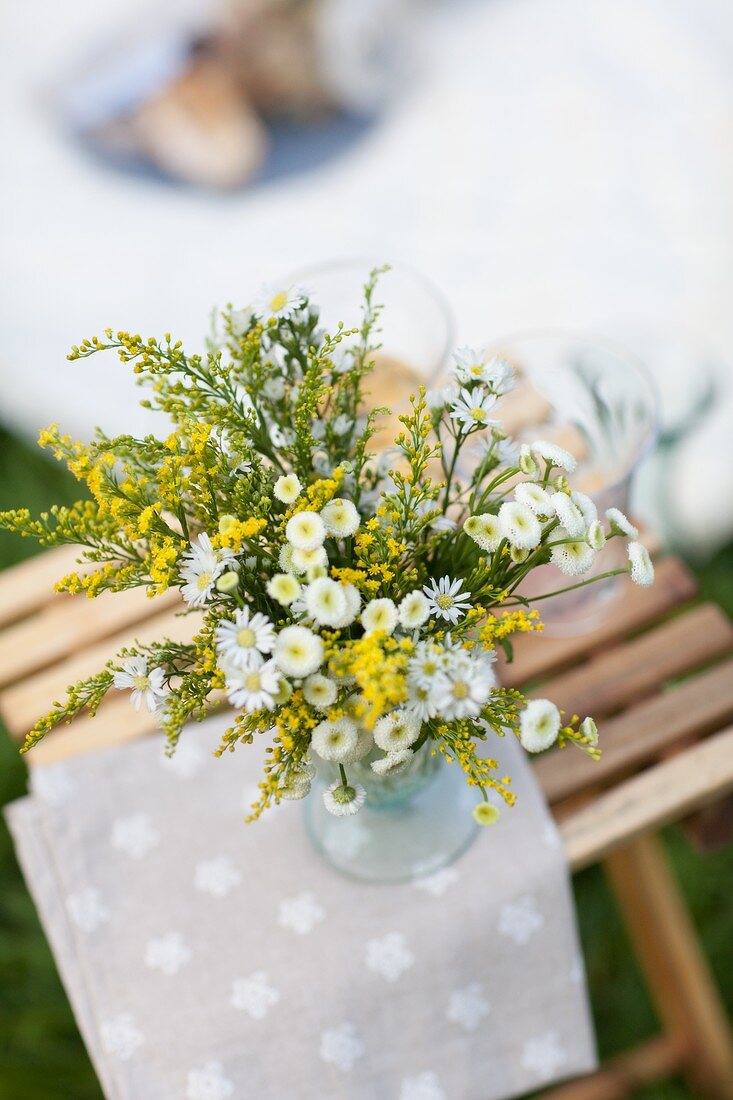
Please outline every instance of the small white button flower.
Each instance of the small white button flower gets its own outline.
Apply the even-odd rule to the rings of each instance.
[[[108,922],[111,915],[98,890],[90,885],[68,896],[66,900],[67,909],[74,924],[82,931],[88,933],[94,932],[103,924]]]
[[[561,717],[558,709],[551,701],[544,699],[536,699],[528,702],[520,718],[520,742],[527,752],[535,753],[543,751],[551,746],[557,739],[561,724]]]
[[[498,517],[488,513],[481,515],[472,515],[468,517],[463,526],[464,532],[476,542],[478,546],[488,552],[492,552],[497,549],[502,537]]]
[[[295,474],[280,476],[276,481],[273,490],[274,496],[283,503],[290,504],[296,500],[302,491],[302,484],[299,479]]]
[[[366,800],[366,792],[364,787],[357,783],[348,783],[334,782],[324,792],[322,797],[324,806],[328,812],[337,817],[352,816],[360,811]]]
[[[190,608],[195,608],[205,605],[215,588],[216,581],[226,566],[226,557],[213,549],[210,538],[205,532],[198,536],[197,543],[192,542],[189,551],[183,556],[180,577],[182,582],[181,593]]]
[[[305,935],[311,932],[317,924],[321,923],[326,917],[326,911],[312,892],[306,891],[292,898],[283,900],[279,905],[277,921],[280,926],[301,935]]]
[[[456,1024],[468,1032],[474,1032],[490,1011],[490,1003],[485,995],[483,986],[478,981],[473,981],[463,988],[455,991],[450,998],[446,1014],[448,1020]]]
[[[553,443],[542,440],[538,440],[530,444],[530,450],[536,455],[538,455],[551,465],[565,470],[571,474],[577,469],[577,462],[573,455],[563,448]]]
[[[403,1079],[398,1100],[447,1100],[447,1095],[443,1089],[436,1074],[431,1071],[425,1071],[415,1076]]]
[[[358,733],[356,724],[350,719],[345,716],[332,721],[324,721],[320,723],[312,730],[311,743],[314,752],[322,759],[339,763],[346,763],[354,760],[354,754],[358,746]]]
[[[404,935],[397,932],[391,932],[380,938],[376,938],[367,942],[366,961],[367,968],[382,975],[388,982],[395,982],[408,969],[414,964],[414,956],[407,946]]]
[[[346,1022],[338,1027],[324,1030],[321,1034],[320,1041],[320,1057],[324,1062],[334,1065],[343,1072],[350,1072],[357,1060],[365,1054],[365,1046],[355,1026],[351,1022]]]
[[[406,595],[400,603],[398,609],[398,621],[405,630],[415,630],[425,623],[430,614],[430,606],[426,597],[420,590],[414,590]]]
[[[532,937],[536,933],[544,926],[544,919],[538,910],[536,900],[532,895],[526,895],[512,902],[508,902],[501,907],[498,924],[498,930],[500,934],[510,939],[518,946],[525,946]]]
[[[273,626],[269,618],[260,612],[252,615],[249,608],[235,610],[234,620],[221,620],[215,634],[218,654],[227,666],[241,669],[245,669],[258,665],[262,654],[270,654],[275,644],[275,634]]]
[[[599,735],[596,723],[592,717],[586,717],[581,723],[579,729],[580,733],[587,737],[590,745],[595,746],[599,743]]]
[[[385,598],[371,600],[367,605],[361,615],[361,622],[367,635],[381,630],[388,635],[392,634],[397,626],[398,618],[397,607],[391,599]]]
[[[380,776],[390,776],[400,774],[408,769],[414,758],[414,754],[410,748],[401,750],[388,752],[387,755],[376,760],[371,763],[371,768],[374,773]]]
[[[221,1063],[217,1061],[210,1061],[201,1068],[190,1071],[187,1075],[187,1083],[186,1100],[227,1100],[234,1095],[235,1086],[232,1081],[225,1077]]]
[[[151,823],[148,815],[143,812],[114,820],[110,839],[112,846],[134,859],[142,859],[160,843],[160,834]]]
[[[606,510],[605,514],[611,526],[612,531],[633,539],[637,538],[639,534],[638,528],[632,524],[622,511],[617,508],[613,507]]]
[[[303,694],[306,702],[320,710],[325,710],[333,705],[337,697],[337,686],[334,681],[318,673],[308,677],[303,684]]]
[[[252,657],[250,667],[241,668],[226,666],[226,690],[229,701],[233,707],[252,713],[262,710],[273,710],[282,684],[282,676],[273,659],[258,665],[254,663],[256,659]],[[262,662],[262,657],[257,658]]]
[[[313,579],[314,571],[321,570],[326,570],[328,566],[328,558],[326,550],[322,545],[312,550],[305,550],[298,548],[292,548],[291,564],[294,572],[300,575],[307,574],[309,579]]]
[[[569,495],[563,492],[556,492],[551,499],[554,510],[562,526],[571,537],[580,537],[585,535],[586,527],[584,516],[580,509],[572,500]]]
[[[285,530],[285,534],[288,541],[295,549],[306,551],[312,551],[321,547],[326,536],[326,530],[324,522],[318,513],[310,511],[301,511],[292,516],[288,521]]]
[[[290,606],[294,601],[298,599],[302,591],[301,586],[297,579],[290,573],[277,573],[267,582],[266,589],[268,594],[279,603],[283,606]]]
[[[601,523],[597,519],[589,525],[586,536],[586,540],[591,548],[597,552],[602,549],[606,542],[606,537]]]
[[[395,752],[410,748],[418,738],[420,734],[420,723],[410,714],[403,710],[397,710],[379,719],[376,723],[374,729],[374,743],[385,752]]]
[[[594,523],[598,520],[598,511],[595,503],[589,495],[573,489],[570,494],[571,499],[576,506],[581,511],[587,527]]]
[[[308,615],[318,624],[338,628],[346,617],[348,608],[346,596],[343,584],[326,577],[314,581],[307,586],[304,597],[305,605]]]
[[[195,869],[194,885],[197,890],[217,898],[224,898],[241,882],[241,876],[234,866],[230,858],[225,855],[208,860],[199,862]]]
[[[148,671],[147,660],[144,656],[135,656],[121,660],[120,667],[114,674],[114,686],[119,690],[132,689],[130,700],[138,712],[144,703],[150,713],[156,713],[165,699],[167,692],[164,669],[154,668]]]
[[[549,1030],[538,1036],[528,1039],[524,1044],[522,1055],[522,1066],[540,1079],[545,1080],[554,1076],[567,1060],[566,1054],[560,1043],[558,1033],[553,1030]]]
[[[303,678],[317,671],[323,660],[324,652],[322,639],[304,626],[288,626],[278,634],[275,651],[275,662],[285,675],[297,678]]]
[[[631,541],[628,546],[628,556],[630,564],[630,573],[632,581],[638,585],[645,587],[650,586],[654,580],[654,567],[647,549],[639,542]]]
[[[360,524],[360,516],[353,502],[340,498],[335,498],[322,509],[320,514],[329,535],[340,538],[349,537],[355,533]]]
[[[121,1061],[129,1061],[145,1042],[145,1035],[138,1027],[133,1016],[128,1013],[123,1013],[115,1017],[103,1021],[100,1026],[100,1035],[102,1047],[107,1054]]]
[[[254,1019],[263,1019],[271,1008],[280,1001],[280,993],[272,984],[269,975],[264,971],[260,970],[251,974],[248,978],[238,979],[233,982],[230,1003],[236,1009],[245,1012]]]
[[[463,581],[459,578],[452,579],[446,575],[438,581],[431,577],[430,585],[423,586],[423,590],[428,600],[430,613],[454,624],[458,622],[470,605],[471,592],[463,590]]]
[[[145,965],[151,969],[156,970],[167,976],[174,976],[192,959],[192,952],[178,932],[170,932],[158,938],[151,939],[147,944],[144,959]]]
[[[499,422],[489,416],[497,401],[496,396],[481,388],[475,388],[471,390],[462,389],[457,398],[451,403],[450,416],[468,429],[475,428],[497,427]]]
[[[540,544],[542,532],[541,527],[536,517],[529,507],[517,501],[508,501],[501,505],[498,516],[501,535],[515,548],[531,550]]]
[[[539,485],[533,482],[527,482],[517,485],[514,491],[515,499],[521,504],[529,508],[535,515],[547,518],[553,514],[553,499],[547,491]]]
[[[254,315],[261,321],[266,322],[272,319],[285,319],[291,316],[301,308],[307,296],[305,291],[295,286],[279,287],[263,286],[260,293],[255,299],[252,307]]]
[[[572,537],[564,527],[558,527],[552,533],[552,541],[547,544],[551,550],[550,557],[551,563],[558,567],[562,573],[568,576],[576,576],[585,573],[593,565],[595,558],[595,552],[586,540],[564,541]]]

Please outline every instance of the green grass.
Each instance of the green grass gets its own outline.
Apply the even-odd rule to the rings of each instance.
[[[0,826],[0,1100],[99,1100],[101,1093],[56,972],[55,965],[19,871],[5,825]],[[601,1054],[608,1056],[654,1033],[658,1025],[601,870],[595,868],[575,878],[575,892]],[[733,1015],[733,904],[730,897],[733,878],[733,848],[700,859],[676,829],[667,833],[669,850],[705,950],[715,971],[729,1010]],[[57,466],[48,464],[40,453],[0,433],[0,508],[24,504],[38,511],[56,501],[69,502],[75,496],[75,486]],[[733,545],[698,573],[705,598],[718,600],[733,616]],[[24,794],[26,785],[25,766],[4,730],[0,726],[0,805]],[[638,1094],[644,1100],[696,1100],[694,1094],[679,1081],[663,1082]],[[36,549],[32,544],[0,532],[0,569],[22,559]]]

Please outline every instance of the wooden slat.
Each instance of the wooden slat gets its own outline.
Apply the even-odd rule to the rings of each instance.
[[[700,738],[720,729],[733,719],[733,660],[729,660],[603,723],[601,730],[602,757],[596,762],[585,754],[571,749],[555,750],[537,758],[535,769],[549,802],[555,803],[589,789],[605,786],[655,759],[691,738]]]
[[[713,604],[704,604],[678,616],[654,630],[545,683],[536,695],[547,696],[569,714],[576,713],[582,717],[589,714],[602,718],[637,700],[649,695],[668,679],[695,670],[707,662],[725,655],[733,649],[733,626],[722,610]]]
[[[174,610],[168,610],[143,621],[134,631],[129,628],[95,645],[86,648],[66,659],[7,688],[0,693],[0,715],[12,736],[22,737],[40,715],[49,709],[55,701],[64,698],[67,686],[96,673],[124,647],[136,640],[145,645],[165,638],[181,642],[189,642],[203,620],[199,614],[181,616]]]
[[[55,601],[31,618],[18,622],[0,633],[0,687],[15,681],[65,658],[70,654],[128,627],[132,628],[152,615],[180,601],[180,594],[173,590],[153,599],[148,598],[143,588],[119,593],[104,593],[95,599],[84,597]]]
[[[37,555],[0,573],[0,628],[25,617],[54,600],[70,600],[68,596],[54,594],[54,584],[63,576],[74,569],[80,551],[78,547],[63,546]]]
[[[689,1053],[687,1046],[675,1036],[659,1035],[609,1060],[597,1072],[542,1093],[542,1100],[625,1100],[636,1095],[637,1090],[646,1084],[671,1076],[682,1067]]]
[[[574,872],[602,859],[613,850],[646,832],[658,829],[712,802],[733,790],[733,726],[724,731],[630,779],[595,799],[593,803],[569,816],[559,825],[569,864]]]
[[[691,573],[678,558],[671,557],[661,561],[657,567],[655,583],[647,588],[640,588],[629,583],[628,589],[613,603],[609,603],[607,616],[593,632],[567,637],[552,637],[545,634],[519,636],[514,643],[514,661],[502,664],[501,681],[506,686],[518,686],[538,677],[554,673],[571,666],[585,656],[641,630],[662,617],[681,604],[693,598],[696,592],[696,583]]]

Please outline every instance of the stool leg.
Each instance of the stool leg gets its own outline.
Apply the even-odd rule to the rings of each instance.
[[[613,853],[604,862],[604,868],[613,888],[638,960],[646,979],[658,1015],[667,1035],[683,1044],[691,1052],[682,1072],[698,1094],[721,1100],[733,1100],[733,1039],[724,1008],[670,867],[660,837],[648,835]]]

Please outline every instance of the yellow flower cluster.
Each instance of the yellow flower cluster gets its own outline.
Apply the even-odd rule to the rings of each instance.
[[[498,616],[491,614],[479,632],[479,639],[487,648],[515,633],[523,633],[540,632],[545,628],[540,619],[539,612],[535,610],[530,612],[520,609],[513,611],[504,611]]]

